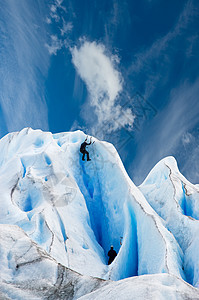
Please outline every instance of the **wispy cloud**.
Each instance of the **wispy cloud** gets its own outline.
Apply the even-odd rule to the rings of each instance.
[[[182,142],[184,146],[191,144],[195,138],[190,132],[185,132],[182,136]]]
[[[165,36],[161,37],[154,42],[150,47],[136,54],[135,54],[133,63],[131,65],[128,70],[128,74],[133,74],[134,77],[138,76],[139,73],[147,73],[147,78],[145,82],[145,97],[148,98],[155,89],[159,81],[164,79],[164,83],[165,82],[169,67],[172,62],[172,57],[171,53],[177,49],[171,44],[176,42],[177,38],[179,38],[184,32],[194,15],[197,15],[197,11],[192,0],[188,0],[184,8],[179,16],[174,28],[169,31]],[[157,66],[156,71],[154,71],[154,64]],[[157,67],[160,70],[157,73]]]
[[[192,1],[188,1],[179,17],[177,22],[174,28],[164,36],[154,42],[151,47],[150,47],[144,51],[136,54],[135,56],[135,60],[131,66],[130,67],[129,72],[137,72],[135,73],[142,71],[145,66],[149,66],[148,65],[152,59],[153,60],[158,57],[166,50],[169,45],[169,42],[176,38],[187,25],[194,14],[195,13],[195,9],[192,3]]]
[[[65,36],[67,34],[72,31],[73,27],[72,22],[67,22],[66,24],[66,22],[62,17],[62,20],[63,24],[61,29],[60,27],[61,36]]]
[[[52,24],[52,21],[50,17],[46,17],[46,23],[48,24]]]
[[[63,4],[63,0],[54,0],[54,1],[49,7],[49,13],[47,17],[46,18],[46,22],[48,25],[52,25],[54,29],[55,34],[50,34],[47,42],[45,42],[45,46],[47,49],[50,55],[57,55],[60,49],[67,48],[67,50],[70,46],[70,40],[69,35],[73,29],[73,25],[71,21],[66,21],[67,15],[66,17],[67,10],[65,6]]]
[[[45,43],[45,45],[50,55],[54,54],[55,56],[59,50],[63,47],[63,44],[62,40],[61,40],[55,35],[51,35],[50,37],[51,41],[50,44]]]
[[[196,1],[188,0],[185,5],[172,29],[165,35],[154,41],[151,46],[135,54],[133,62],[129,68],[128,73],[137,88],[141,86],[142,92],[146,99],[157,101],[159,110],[157,116],[146,125],[148,126],[143,126],[143,130],[139,136],[137,142],[136,155],[133,162],[129,168],[129,172],[136,183],[140,184],[153,166],[162,158],[169,155],[174,155],[179,163],[181,171],[194,182],[199,181],[199,172],[196,170],[198,166],[199,149],[198,145],[199,141],[195,136],[199,134],[192,131],[199,126],[198,114],[199,110],[198,98],[199,92],[199,79],[197,78],[198,58],[196,54],[198,49],[198,35],[194,33],[197,25],[196,18],[199,14],[199,8]],[[181,74],[176,74],[177,69],[181,71]],[[193,64],[193,54],[196,58]],[[166,102],[168,104],[165,108]]]
[[[0,55],[1,59],[0,64],[0,102],[1,106],[8,130],[13,131],[18,130],[26,126],[48,129],[48,116],[47,107],[45,99],[44,78],[47,73],[49,64],[49,57],[46,49],[42,45],[45,39],[45,29],[42,20],[43,6],[36,0],[33,5],[28,1],[22,0],[18,2],[10,0],[1,2],[0,13],[0,20],[1,42]]]
[[[184,158],[183,153],[185,145],[192,143],[192,147],[190,150],[190,160],[193,159],[192,152],[195,153],[194,157],[198,162],[198,157],[196,157],[196,148],[193,146],[194,138],[189,132],[199,125],[198,113],[199,109],[199,103],[198,99],[199,91],[199,79],[193,84],[186,82],[171,92],[169,104],[165,107],[153,121],[149,127],[143,133],[143,138],[142,143],[138,148],[138,154],[135,161],[132,166],[132,171],[135,181],[141,183],[140,181],[144,179],[142,175],[146,176],[150,169],[162,158],[166,156],[172,155],[176,156],[177,160],[188,167],[183,160]],[[186,155],[186,159],[188,159],[189,155]],[[191,168],[189,168],[188,172],[191,172]]]
[[[186,147],[182,150],[185,151],[184,156],[183,163],[180,164],[180,170],[187,179],[191,182],[197,184],[199,183],[199,141],[198,139],[193,140],[190,144],[190,146],[186,151]]]
[[[49,21],[51,18],[51,23],[53,19],[55,22],[59,22],[60,21],[60,17],[59,10],[62,10],[66,12],[66,9],[64,5],[62,5],[63,1],[64,0],[55,0],[53,4],[50,5],[50,17],[48,17]]]
[[[79,75],[86,85],[89,93],[89,103],[94,109],[97,116],[96,124],[93,130],[96,135],[97,127],[101,132],[102,128],[107,132],[111,132],[120,129],[124,126],[128,126],[131,128],[133,125],[134,117],[130,109],[124,109],[124,114],[120,113],[122,109],[120,104],[118,103],[120,94],[122,90],[122,78],[121,74],[116,67],[118,58],[115,56],[108,55],[106,49],[102,44],[94,42],[89,42],[84,40],[79,48],[75,47],[71,49],[72,57],[72,61]]]
[[[199,35],[197,34],[195,34],[193,35],[187,39],[188,41],[188,47],[186,52],[187,58],[189,58],[194,56],[198,57],[197,56],[198,51],[197,51],[199,47]]]

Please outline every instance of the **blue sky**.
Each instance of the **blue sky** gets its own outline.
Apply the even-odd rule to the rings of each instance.
[[[199,48],[199,0],[142,0],[138,1],[132,0],[82,0],[0,0],[0,137],[11,131],[16,131],[28,126],[57,132],[81,129],[90,134],[114,143],[125,165],[129,174],[136,184],[140,184],[152,167],[163,157],[172,155],[177,159],[180,170],[192,183],[199,183],[199,100],[199,62],[198,58]]]

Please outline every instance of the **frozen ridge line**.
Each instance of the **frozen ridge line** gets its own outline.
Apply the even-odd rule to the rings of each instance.
[[[199,299],[198,285],[199,255],[197,250],[199,245],[198,200],[199,186],[190,184],[180,173],[175,159],[171,157],[165,158],[155,166],[141,186],[136,187],[128,176],[116,150],[111,144],[94,139],[95,143],[89,147],[92,162],[82,162],[79,148],[86,135],[80,131],[56,134],[26,128],[19,132],[9,134],[0,140],[0,189],[1,193],[0,204],[0,251],[1,255],[0,290],[7,299],[23,299],[27,292],[28,299],[64,299],[76,299],[82,296],[82,299],[117,299],[115,295],[123,299],[143,299],[155,294],[158,299],[168,299],[168,293],[175,299],[184,299],[185,295],[191,299]],[[107,267],[107,253],[112,243],[118,254],[113,263]],[[27,283],[27,277],[34,282],[34,278],[42,278],[41,285]],[[34,245],[39,257],[35,261],[30,245]],[[82,289],[79,284],[79,277],[82,285],[86,282],[87,287]],[[63,292],[55,296],[58,282],[59,290]],[[116,282],[106,281],[102,279],[120,280]],[[120,246],[120,237],[123,237],[123,242]],[[71,286],[71,291],[67,290],[66,286]],[[46,258],[45,264],[41,256]]]

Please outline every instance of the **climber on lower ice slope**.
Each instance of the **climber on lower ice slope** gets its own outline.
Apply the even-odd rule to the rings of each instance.
[[[87,156],[87,161],[88,161],[92,160],[89,158],[89,154],[87,150],[86,151],[86,146],[91,145],[91,141],[92,137],[90,139],[90,143],[85,142],[87,141],[87,137],[85,140],[81,145],[80,150],[80,152],[83,154],[82,159],[84,162],[85,158],[85,153]]]
[[[111,248],[108,253],[109,258],[108,265],[110,265],[113,261],[117,255],[116,251],[112,248],[114,247],[112,245]]]

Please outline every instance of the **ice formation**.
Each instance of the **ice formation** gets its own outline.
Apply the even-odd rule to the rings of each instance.
[[[180,287],[182,294],[193,295],[194,299],[199,299],[199,291],[193,287],[199,287],[199,220],[199,186],[190,184],[180,173],[174,158],[168,157],[158,163],[140,187],[135,186],[127,174],[116,150],[111,144],[93,138],[94,144],[89,146],[91,162],[81,161],[80,146],[87,136],[81,131],[55,134],[27,128],[19,132],[9,134],[0,140],[0,189],[1,193],[0,204],[0,251],[1,255],[0,290],[5,299],[23,299],[24,295],[30,299],[65,299],[68,290],[68,299],[94,299],[91,292],[95,293],[95,299],[113,299],[102,296],[110,293],[115,300],[114,291],[125,288],[129,292],[125,295],[121,294],[122,299],[130,299],[127,294],[138,284],[135,295],[138,299],[148,286],[152,295],[159,288],[162,299],[167,299],[166,294],[171,293],[174,297]],[[108,260],[107,254],[111,244],[119,254],[110,266],[106,265]]]

